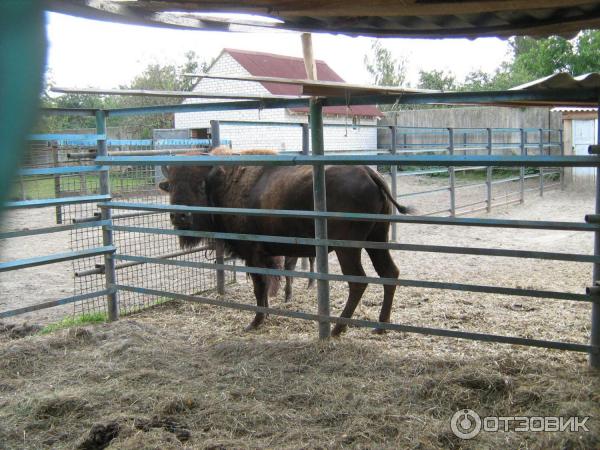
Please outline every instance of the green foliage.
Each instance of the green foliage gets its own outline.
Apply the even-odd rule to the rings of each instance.
[[[511,60],[503,63],[492,73],[488,73],[478,70],[469,73],[463,83],[457,82],[453,74],[437,70],[420,72],[420,78],[419,87],[433,89],[470,91],[505,90],[559,72],[567,72],[575,76],[591,72],[600,71],[600,30],[588,30],[581,33],[577,38],[570,40],[560,37],[554,36],[544,39],[535,39],[528,37],[516,37],[509,40],[512,56]]]
[[[195,52],[191,51],[185,54],[185,61],[180,65],[163,65],[159,63],[150,64],[128,84],[119,86],[120,89],[132,89],[192,91],[197,82],[197,78],[184,77],[183,74],[207,70],[210,64],[206,62],[201,62]],[[123,108],[141,106],[154,106],[181,102],[181,98],[129,96],[107,96],[83,94],[66,94],[58,96],[52,96],[49,92],[54,83],[50,74],[46,81],[46,86],[42,98],[42,105],[46,107],[107,109],[112,108]],[[119,126],[132,127],[139,138],[150,138],[154,128],[172,128],[174,124],[174,114],[163,114],[161,115],[139,116],[108,118],[108,126]],[[58,130],[84,128],[95,128],[95,122],[93,118],[70,116],[45,116],[36,127],[38,131]]]
[[[574,58],[571,64],[572,68],[572,72],[576,75],[600,71],[600,31],[594,30],[589,30],[583,32],[576,41],[575,48],[577,58]]]
[[[455,75],[449,72],[448,73],[441,70],[433,70],[431,71],[419,71],[419,80],[418,87],[422,89],[428,89],[446,91],[456,90],[458,86]]]
[[[404,84],[406,76],[406,61],[403,59],[398,60],[392,56],[391,51],[383,46],[378,39],[372,44],[372,56],[365,55],[364,59],[364,63],[367,70],[372,76],[374,84],[378,85],[393,86],[400,86]]]
[[[400,86],[404,85],[406,78],[406,61],[403,57],[399,60],[393,57],[391,51],[383,46],[379,40],[375,40],[371,48],[372,52],[371,56],[365,55],[364,59],[364,63],[367,70],[371,75],[374,84],[384,86]],[[398,109],[398,105],[379,105],[380,109],[384,111],[390,111]]]

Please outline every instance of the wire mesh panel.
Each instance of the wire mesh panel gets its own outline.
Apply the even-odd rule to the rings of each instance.
[[[116,265],[118,282],[127,284],[188,294],[208,291],[216,287],[215,270],[141,264],[122,263]],[[113,199],[139,203],[168,203],[168,196],[158,189],[158,184],[162,178],[161,170],[153,166],[119,166],[110,169],[110,183]],[[176,237],[134,233],[114,232],[114,244],[122,253],[138,256],[172,258],[178,260],[207,262],[216,259],[210,242],[204,248],[191,251],[181,251]],[[107,140],[109,154],[142,154],[159,150],[183,153],[206,149],[207,141],[198,139],[179,139],[175,140]],[[103,258],[92,260],[73,261],[75,293],[83,293],[100,289],[105,285]],[[169,217],[166,213],[131,212],[113,215],[113,224],[117,226],[133,226],[145,228],[171,228]],[[131,292],[121,292],[119,298],[120,314],[126,314],[154,304],[158,300],[150,296]],[[96,204],[69,206],[65,214],[69,221],[93,220],[100,217],[100,210]],[[74,250],[103,241],[99,230],[78,229],[71,232],[71,245]],[[104,299],[92,299],[75,304],[75,313],[92,313],[106,310]],[[229,271],[227,281],[233,281],[233,274]]]

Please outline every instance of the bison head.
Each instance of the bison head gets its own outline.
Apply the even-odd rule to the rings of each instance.
[[[163,170],[166,180],[159,183],[159,188],[170,195],[170,203],[176,205],[199,206],[208,206],[209,204],[206,186],[207,179],[212,169],[210,166],[174,166],[169,168],[165,166]],[[170,215],[171,222],[175,229],[182,230],[211,231],[212,227],[211,215],[205,214],[194,214],[186,212],[172,212]],[[202,239],[197,237],[183,236],[179,236],[179,240],[181,248],[191,248],[201,243]]]

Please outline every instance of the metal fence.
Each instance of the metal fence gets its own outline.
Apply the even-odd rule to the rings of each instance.
[[[493,207],[505,206],[517,203],[524,203],[526,193],[536,193],[541,196],[553,189],[564,189],[564,167],[549,168],[499,167],[485,166],[474,167],[454,166],[450,167],[432,166],[399,166],[393,165],[378,166],[380,172],[387,174],[392,193],[397,200],[419,198],[419,203],[427,205],[429,209],[419,210],[419,216],[460,216],[485,211],[490,212]],[[438,154],[462,156],[471,155],[557,155],[564,155],[562,130],[541,128],[437,128],[384,125],[323,123],[324,134],[331,128],[379,129],[379,140],[390,143],[363,149],[334,150],[324,147],[325,154],[346,154],[369,155],[387,154],[396,155],[434,155]],[[279,154],[299,154],[308,155],[310,150],[310,128],[307,122],[294,122],[221,120],[211,122],[212,128],[222,126],[247,128],[250,135],[261,135],[265,129],[272,127],[285,130],[293,128],[301,131],[296,150],[279,151]],[[433,186],[418,190],[411,190],[412,185],[405,188],[407,177],[414,179],[426,177]],[[397,240],[396,224],[392,228],[392,240]],[[382,140],[381,132],[388,133]]]
[[[449,152],[445,154],[427,154],[411,152],[371,155],[324,155],[322,105],[335,103],[325,100],[311,101],[311,129],[312,155],[245,155],[207,158],[200,156],[117,156],[108,154],[105,132],[105,113],[101,111],[88,111],[96,116],[98,125],[96,165],[78,170],[100,172],[100,192],[91,198],[59,199],[60,204],[102,202],[99,220],[81,225],[103,227],[102,245],[86,250],[87,254],[72,252],[66,255],[47,257],[34,261],[19,261],[0,265],[0,270],[8,270],[31,265],[48,263],[52,259],[73,259],[103,254],[107,289],[94,292],[92,296],[107,295],[109,318],[117,319],[119,296],[126,292],[164,298],[172,298],[315,321],[319,323],[319,337],[329,337],[330,322],[440,336],[568,350],[589,353],[592,366],[600,365],[598,289],[594,287],[580,293],[405,279],[362,277],[330,274],[327,265],[328,246],[345,247],[378,248],[458,254],[471,254],[520,258],[536,258],[593,263],[595,268],[600,267],[600,239],[596,240],[595,255],[499,249],[345,241],[327,239],[327,219],[385,222],[530,229],[563,230],[600,234],[600,216],[591,215],[588,222],[529,221],[476,218],[390,215],[327,212],[325,198],[325,165],[349,165],[362,164],[386,166],[444,167],[456,178],[456,167],[483,168],[531,167],[544,170],[565,167],[600,167],[600,156],[582,156],[528,155],[526,142],[522,137],[517,155],[456,154],[455,133],[449,130]],[[331,316],[329,312],[329,281],[348,281],[509,295],[572,301],[593,302],[591,343],[573,343],[425,327],[394,323],[384,323]],[[137,167],[198,164],[207,165],[313,165],[314,211],[269,210],[210,207],[195,207],[110,200],[110,187],[107,167]],[[120,280],[115,267],[122,262],[151,264],[161,268],[170,266],[317,279],[318,289],[318,307],[317,314],[241,304],[225,300],[177,293],[165,288],[152,288]],[[141,255],[115,248],[116,233],[168,236],[191,236],[216,239],[303,244],[316,247],[317,272],[302,272],[250,267],[228,266],[221,261],[211,262],[184,261],[168,258]],[[217,231],[175,230],[157,226],[117,225],[114,218],[121,211],[156,213],[183,211],[198,214],[269,216],[311,219],[315,220],[315,238],[306,238],[225,233]],[[117,110],[108,112],[116,115],[218,109],[239,109],[242,102],[226,102],[215,104],[191,104]],[[303,100],[244,102],[245,108],[294,106]],[[455,100],[459,96],[452,94],[448,96],[441,94],[425,94],[414,102],[436,99]],[[34,206],[31,201],[9,203],[12,208]],[[461,93],[461,101],[472,100],[474,95]],[[530,96],[534,94],[501,94],[505,97]],[[490,101],[492,94],[477,97],[480,101]],[[540,141],[538,147],[544,154],[544,144]],[[358,101],[366,102],[375,100],[366,97]],[[408,102],[413,98],[408,95],[402,98]],[[595,270],[594,277],[598,279],[600,272]],[[62,301],[77,301],[71,297]]]
[[[111,193],[112,198],[140,202],[163,203],[169,200],[156,188],[162,173],[154,166],[99,167],[95,161],[98,151],[98,134],[58,134],[30,135],[30,146],[12,194],[12,202],[7,205],[10,209],[22,209],[29,228],[42,226],[41,230],[28,230],[18,226],[2,232],[0,238],[22,239],[25,245],[27,236],[36,235],[39,243],[40,233],[57,233],[47,237],[56,241],[59,234],[65,246],[64,251],[70,250],[72,254],[56,255],[34,262],[41,264],[53,264],[70,259],[70,268],[64,264],[44,273],[50,283],[57,283],[50,274],[69,271],[72,275],[73,296],[66,299],[50,302],[57,305],[72,303],[72,313],[107,313],[107,303],[102,295],[106,288],[106,273],[103,253],[87,253],[92,249],[104,247],[102,212],[96,203]],[[134,284],[191,294],[216,289],[218,276],[213,269],[196,270],[173,267],[160,268],[144,263],[122,263],[115,266],[120,279]],[[199,262],[215,260],[213,246],[185,251],[180,250],[173,239],[137,234],[113,233],[113,245],[136,255]],[[209,148],[213,143],[205,139],[136,139],[106,139],[106,152],[110,155],[137,155],[182,154]],[[170,227],[168,214],[140,212],[131,214],[116,214],[111,217],[112,223],[123,226]],[[140,294],[124,293],[119,298],[119,314],[126,314],[151,305],[155,299]],[[35,311],[37,305],[0,313],[1,318],[21,313]],[[31,210],[52,206],[56,212],[51,216]],[[2,266],[3,271],[31,266]],[[226,282],[233,282],[233,272],[228,272]],[[108,185],[101,184],[103,174],[107,174]],[[41,247],[38,254],[45,253]]]

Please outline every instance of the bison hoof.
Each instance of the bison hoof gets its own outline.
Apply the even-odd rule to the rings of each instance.
[[[346,331],[347,327],[347,325],[341,325],[337,324],[333,329],[331,335],[333,337],[340,337],[340,335]]]
[[[261,322],[252,321],[244,330],[245,332],[249,332],[254,331],[260,328],[262,324],[262,320]]]
[[[387,330],[382,328],[376,328],[372,330],[372,333],[378,335],[385,335],[387,332]]]

